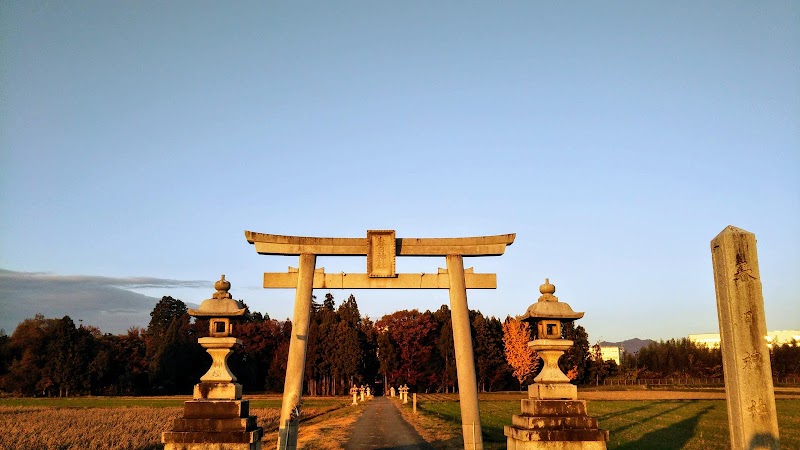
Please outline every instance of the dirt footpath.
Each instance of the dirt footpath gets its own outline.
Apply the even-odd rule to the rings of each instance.
[[[348,450],[382,449],[387,450],[414,450],[418,449],[433,450],[432,446],[425,441],[413,427],[404,420],[396,406],[386,397],[380,396],[367,401],[363,412],[354,425],[351,435],[344,448]]]

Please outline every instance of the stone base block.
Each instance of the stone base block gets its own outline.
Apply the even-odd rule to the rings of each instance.
[[[568,383],[555,383],[551,384],[539,383],[535,383],[528,386],[528,392],[529,398],[543,400],[554,399],[573,400],[577,399],[577,388],[575,385]]]
[[[589,416],[559,417],[553,417],[514,415],[512,418],[512,426],[517,428],[533,430],[534,429],[595,429],[599,426],[597,419]]]
[[[164,450],[262,450],[261,441],[262,433],[251,432],[242,440],[248,442],[219,442],[219,439],[227,439],[228,437],[211,436],[205,433],[185,433],[163,432],[161,441],[165,443]]]
[[[249,400],[205,401],[207,400],[194,400],[184,402],[184,419],[214,419],[237,418],[245,418],[249,417]]]
[[[582,441],[602,441],[604,444],[608,437],[608,433],[606,430],[594,429],[522,429],[509,426],[504,426],[504,433],[509,439],[513,439],[517,441],[561,441],[569,442]]]
[[[249,400],[226,400],[222,401],[204,400],[193,400],[184,403],[184,414],[182,418],[174,419],[172,429],[162,433],[162,441],[165,445],[165,450],[260,450],[263,433],[263,429],[257,426],[256,416],[249,416]]]
[[[179,418],[173,420],[173,430],[188,431],[220,432],[229,431],[236,431],[238,432],[257,429],[256,416],[250,416],[246,418],[224,418],[202,419],[193,419]]]
[[[512,426],[504,426],[504,433],[507,437],[507,448],[514,450],[531,450],[536,449],[559,450],[605,450],[609,435],[606,430],[599,429],[597,419],[587,415],[586,402],[581,400],[547,400],[525,399],[521,401],[522,414],[512,416]]]
[[[587,416],[586,402],[583,400],[544,400],[522,399],[521,404],[522,414],[530,416]]]
[[[194,399],[198,400],[202,399],[215,400],[234,400],[241,399],[242,395],[242,385],[237,383],[202,382],[194,386]]]
[[[510,450],[606,450],[606,443],[599,441],[580,442],[560,441],[552,441],[548,442],[536,441],[521,441],[515,440],[509,437],[507,440],[507,449]]]

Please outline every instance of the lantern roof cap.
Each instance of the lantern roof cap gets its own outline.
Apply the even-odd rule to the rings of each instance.
[[[526,321],[535,321],[545,319],[571,319],[573,320],[582,318],[585,312],[575,312],[568,303],[558,301],[558,297],[554,296],[555,286],[549,282],[549,278],[545,278],[545,283],[540,286],[540,291],[541,295],[536,303],[531,304],[524,314],[517,317],[517,320]]]
[[[198,317],[231,317],[229,318],[244,316],[246,309],[240,307],[239,301],[233,300],[231,294],[228,292],[231,286],[230,282],[225,279],[225,275],[221,275],[221,279],[214,284],[216,290],[211,299],[204,300],[197,310],[189,309],[188,312],[191,316]]]

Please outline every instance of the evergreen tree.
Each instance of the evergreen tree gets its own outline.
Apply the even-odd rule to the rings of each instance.
[[[187,306],[181,300],[175,299],[170,296],[164,296],[154,307],[150,314],[151,318],[147,330],[148,334],[154,337],[159,337],[167,331],[173,320],[180,317],[188,312]]]
[[[361,367],[360,369],[362,378],[369,384],[373,384],[378,377],[380,370],[380,364],[378,360],[378,330],[372,320],[368,316],[363,318],[360,324],[357,328],[361,353]]]
[[[457,374],[451,313],[447,305],[442,305],[438,311],[432,313],[438,327],[436,346],[438,357],[438,363],[437,371],[439,374],[439,379],[438,384],[442,387],[439,389],[448,392],[456,392]]]
[[[184,302],[165,295],[155,306],[151,314],[151,319],[147,330],[146,351],[149,364],[149,379],[151,388],[157,393],[166,393],[171,394],[190,391],[198,376],[202,374],[201,367],[208,368],[211,359],[207,356],[199,356],[205,353],[197,344],[196,336],[192,331],[188,310]]]
[[[6,331],[0,328],[0,389],[3,389],[3,377],[7,372],[12,360],[11,354],[10,337],[4,332]]]
[[[572,340],[573,344],[559,360],[559,366],[564,373],[566,373],[573,383],[580,385],[587,384],[590,379],[590,367],[592,363],[592,358],[589,344],[588,335],[583,327],[579,325],[575,326],[574,322],[565,322],[562,327],[562,338]]]
[[[779,377],[796,376],[800,376],[800,344],[795,340],[790,343],[784,343],[781,345],[773,345],[770,352],[772,363],[772,370],[775,376]]]
[[[337,310],[337,314],[340,320],[346,322],[356,329],[361,322],[361,318],[358,306],[355,297],[351,294],[346,301],[341,304]]]
[[[504,349],[502,325],[496,318],[486,318],[479,311],[473,320],[473,327],[476,337],[474,350],[476,358],[476,364],[477,378],[481,392],[492,391],[497,383],[501,382],[507,372],[508,366],[504,356]]]

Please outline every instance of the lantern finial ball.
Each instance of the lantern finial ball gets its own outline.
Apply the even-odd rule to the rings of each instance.
[[[551,295],[555,293],[555,286],[549,282],[549,278],[546,278],[544,284],[540,285],[539,290],[540,288],[540,293],[544,295],[546,294],[550,294]]]
[[[221,275],[221,279],[216,282],[214,286],[217,291],[214,293],[213,298],[219,299],[223,299],[232,298],[231,294],[228,291],[230,290],[231,284],[229,281],[225,280],[225,274]]]

